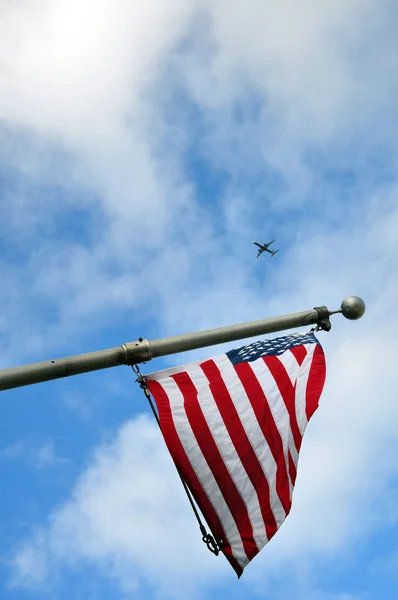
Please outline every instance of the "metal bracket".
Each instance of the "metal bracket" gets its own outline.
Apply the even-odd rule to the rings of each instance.
[[[329,309],[325,306],[321,306],[319,307],[314,307],[314,310],[316,310],[318,314],[318,319],[317,324],[318,328],[324,331],[329,332],[331,329],[331,323],[329,318],[330,314],[330,313]]]
[[[144,363],[149,362],[152,358],[151,353],[150,355],[149,340],[140,338],[137,342],[132,342],[121,344],[125,354],[125,365],[131,366],[137,363]]]

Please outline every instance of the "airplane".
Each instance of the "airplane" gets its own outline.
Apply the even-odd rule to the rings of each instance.
[[[274,251],[270,249],[269,248],[270,245],[276,241],[274,240],[271,241],[271,242],[263,244],[258,243],[260,242],[253,241],[254,244],[259,247],[257,258],[265,251],[269,252],[273,258],[273,256],[280,250],[276,250]]]

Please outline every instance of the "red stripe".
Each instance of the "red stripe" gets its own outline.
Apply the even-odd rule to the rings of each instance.
[[[163,435],[169,451],[178,469],[189,488],[195,500],[206,520],[213,535],[217,541],[224,540],[222,551],[239,577],[243,574],[243,570],[234,557],[231,548],[219,519],[192,467],[182,445],[175,427],[168,397],[161,384],[157,381],[148,381],[148,387],[155,400],[158,410]]]
[[[264,356],[263,359],[275,381],[285,404],[289,415],[290,425],[296,449],[299,452],[301,445],[302,438],[297,421],[295,405],[295,389],[285,368],[281,361],[275,356],[269,355],[271,356]]]
[[[326,375],[326,368],[325,357],[321,347],[318,343],[315,348],[313,357],[309,373],[306,392],[306,413],[308,421],[311,418],[318,406],[320,397],[324,386]]]
[[[253,409],[260,427],[277,465],[276,480],[276,489],[286,515],[289,513],[291,504],[290,495],[289,477],[285,460],[282,439],[275,423],[265,395],[260,383],[248,362],[243,362],[235,365],[235,370],[245,390]]]
[[[237,525],[247,557],[252,560],[259,551],[253,537],[253,531],[246,506],[240,495],[219,451],[202,411],[198,399],[198,391],[187,373],[183,372],[172,376],[184,397],[184,408],[197,442],[208,464]]]
[[[200,365],[210,384],[210,389],[235,448],[238,454],[244,468],[257,493],[268,540],[277,532],[277,525],[270,504],[270,491],[267,479],[255,452],[247,436],[238,413],[223,379],[220,370],[213,360],[208,360]]]
[[[299,366],[301,366],[307,354],[307,351],[304,345],[299,345],[301,346],[295,346],[291,348],[290,347],[290,351],[295,357]]]
[[[294,487],[296,479],[297,471],[296,467],[289,451],[288,455],[289,469],[289,473],[292,484]]]

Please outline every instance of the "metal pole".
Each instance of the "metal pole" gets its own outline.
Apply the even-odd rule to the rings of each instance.
[[[147,362],[154,358],[223,343],[294,328],[316,324],[320,325],[322,329],[329,330],[330,326],[329,318],[331,314],[341,313],[348,319],[358,319],[365,313],[365,305],[359,297],[351,296],[343,301],[339,310],[335,311],[330,311],[324,306],[302,312],[204,331],[150,341],[146,340],[141,340],[124,344],[118,347],[74,356],[5,369],[0,371],[0,391],[65,377],[122,365],[129,365],[138,363]]]

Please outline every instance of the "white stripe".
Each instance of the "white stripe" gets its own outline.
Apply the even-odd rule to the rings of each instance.
[[[203,414],[217,448],[237,490],[246,506],[248,514],[253,530],[253,536],[259,551],[262,547],[267,537],[258,497],[255,489],[242,463],[220,413],[210,388],[209,381],[200,367],[190,366],[187,372],[198,392],[198,401]]]
[[[179,438],[189,461],[202,487],[221,523],[235,559],[243,569],[249,562],[249,560],[244,549],[239,531],[229,508],[226,503],[218,485],[196,440],[185,411],[184,404],[184,398],[174,379],[170,378],[158,381],[163,388],[169,399],[173,421]]]
[[[277,357],[283,365],[288,375],[293,386],[295,385],[297,376],[300,368],[296,358],[292,352],[289,349],[282,354],[277,356]]]
[[[248,363],[251,367],[259,382],[264,392],[276,426],[280,435],[282,441],[286,466],[290,489],[290,497],[292,496],[293,486],[290,476],[289,470],[288,453],[290,452],[292,458],[295,465],[297,465],[298,455],[290,425],[290,417],[287,409],[278,387],[270,371],[261,357],[255,361]]]
[[[308,422],[306,412],[306,395],[308,379],[316,344],[305,344],[307,354],[301,366],[296,379],[296,412],[298,425],[301,433],[303,435]]]
[[[161,381],[175,374],[188,371],[186,370],[193,366],[198,366],[199,364],[205,362],[201,359],[182,366],[180,365],[171,367],[161,370],[147,374],[146,377],[147,381]]]
[[[260,464],[270,489],[270,504],[278,529],[285,519],[286,515],[276,489],[277,464],[262,431],[250,401],[242,384],[231,362],[226,355],[221,355],[213,360],[221,371],[223,379],[241,422],[247,436]]]
[[[300,367],[295,357],[289,349],[277,357],[284,366],[285,370],[289,377],[293,387],[295,387],[298,374],[299,374]],[[298,451],[295,444],[293,435],[293,433],[289,439],[289,448],[292,459],[296,467],[298,463]],[[296,419],[297,421],[297,405],[296,400],[294,406]]]

